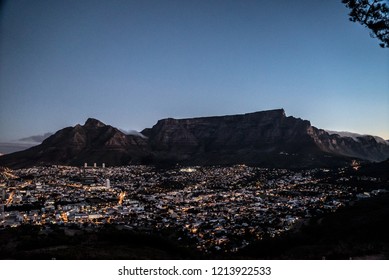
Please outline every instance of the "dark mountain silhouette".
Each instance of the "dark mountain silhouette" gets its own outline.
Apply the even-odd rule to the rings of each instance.
[[[389,159],[378,163],[374,163],[361,166],[360,171],[359,169],[357,175],[364,175],[366,176],[379,178],[383,181],[388,181],[389,179]]]
[[[275,167],[284,167],[295,168],[321,166],[340,166],[349,164],[355,159],[371,161],[381,161],[389,158],[389,146],[386,141],[382,142],[371,136],[362,136],[357,139],[329,133],[311,126],[310,122],[291,116],[287,117],[283,109],[279,109],[239,115],[178,119],[171,118],[160,120],[151,128],[143,130],[141,135],[136,133],[128,135],[113,127],[94,119],[88,119],[85,124],[64,128],[48,138],[39,145],[23,151],[0,157],[0,164],[12,167],[20,167],[47,164],[61,164],[80,165],[84,163],[103,162],[110,165],[124,165],[133,163],[154,164],[214,165],[245,164]]]
[[[39,145],[26,150],[2,156],[0,164],[2,164],[13,167],[22,167],[35,165],[56,164],[81,165],[85,162],[92,163],[96,162],[101,163],[103,162],[109,165],[128,164],[132,163],[134,157],[139,158],[144,154],[147,147],[147,143],[143,138],[125,134],[113,127],[105,124],[95,119],[89,118],[84,125],[78,125],[60,130],[45,140]]]
[[[285,167],[328,166],[347,164],[353,158],[371,161],[381,161],[389,158],[389,146],[387,142],[381,143],[371,136],[362,136],[355,140],[350,137],[342,137],[336,134],[332,135],[323,130],[312,127],[309,121],[286,116],[283,109],[239,115],[185,119],[168,119],[160,120],[152,129],[145,129],[142,133],[149,137],[149,145],[158,158],[157,162],[162,160],[192,164],[220,164],[243,163],[268,166]]]

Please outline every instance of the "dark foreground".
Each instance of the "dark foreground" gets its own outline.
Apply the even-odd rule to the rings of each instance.
[[[302,224],[296,226],[294,231],[274,239],[267,239],[251,244],[237,253],[220,253],[204,254],[191,247],[190,243],[184,240],[178,241],[174,232],[166,232],[155,234],[129,231],[112,226],[108,226],[97,231],[88,229],[70,228],[51,226],[49,230],[42,231],[37,227],[25,226],[0,230],[0,259],[126,259],[324,259],[389,259],[389,195],[385,194],[374,198],[358,201],[353,205],[333,213],[307,220]]]
[[[303,224],[299,229],[294,232],[277,239],[261,241],[246,248],[239,254],[245,258],[268,259],[389,259],[389,195],[382,195],[382,196],[356,202],[353,206],[348,207],[322,217],[315,217]]]

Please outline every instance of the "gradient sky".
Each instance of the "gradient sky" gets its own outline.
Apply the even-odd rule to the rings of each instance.
[[[369,30],[358,24],[348,21],[347,10],[339,0],[263,1],[246,0],[148,1],[94,1],[14,1],[6,1],[1,10],[0,31],[0,142],[50,132],[79,123],[83,124],[88,117],[93,117],[119,128],[141,130],[155,124],[158,119],[169,117],[180,118],[244,113],[284,107],[287,115],[309,120],[317,128],[377,135],[389,140],[389,51],[379,47],[379,40],[369,37]]]

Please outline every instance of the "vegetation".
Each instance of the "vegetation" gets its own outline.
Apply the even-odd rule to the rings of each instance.
[[[76,226],[66,228],[55,225],[51,225],[43,229],[34,226],[24,225],[17,228],[10,228],[0,231],[0,239],[8,242],[0,244],[0,259],[65,259],[69,260],[86,259],[196,259],[200,257],[200,254],[189,248],[181,246],[169,237],[169,233],[164,232],[163,237],[157,233],[152,234],[126,230],[122,230],[110,225],[98,230],[94,230],[86,228],[82,229]]]
[[[379,46],[389,48],[389,9],[387,0],[342,0],[342,3],[346,5],[350,9],[349,18],[353,22],[358,22],[371,30],[370,35],[373,37],[378,38],[381,42]]]

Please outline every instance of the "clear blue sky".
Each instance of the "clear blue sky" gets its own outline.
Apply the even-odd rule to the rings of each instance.
[[[5,3],[1,9],[0,29],[0,142],[32,135],[41,134],[85,122],[86,118],[93,117],[119,128],[141,130],[154,124],[159,119],[169,117],[179,118],[244,113],[284,107],[286,114],[309,120],[318,128],[378,135],[389,140],[389,50],[380,48],[378,39],[370,38],[368,29],[348,21],[347,10],[339,0],[263,1],[246,0],[148,1],[107,1],[26,1],[12,0]]]

